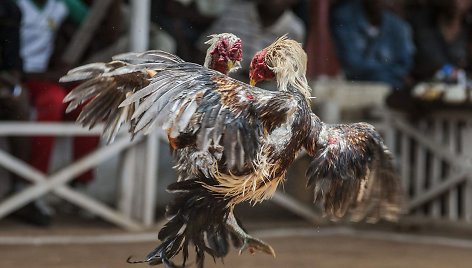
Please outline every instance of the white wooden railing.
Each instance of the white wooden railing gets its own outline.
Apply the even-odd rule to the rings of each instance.
[[[386,142],[395,155],[405,190],[408,196],[408,210],[411,214],[424,216],[430,218],[441,219],[453,221],[472,222],[472,110],[456,111],[448,111],[434,112],[419,120],[412,121],[402,114],[388,111],[384,114],[385,121],[382,125]]]
[[[28,164],[14,157],[4,150],[0,150],[0,166],[21,176],[33,184],[29,187],[0,201],[0,219],[39,197],[51,192],[65,200],[74,204],[108,221],[128,230],[140,230],[154,224],[155,192],[157,180],[158,144],[157,133],[143,137],[137,137],[134,141],[130,141],[128,135],[118,136],[116,141],[110,145],[99,147],[95,151],[51,174],[45,174],[35,169]],[[121,184],[116,205],[112,207],[80,192],[75,191],[67,185],[74,177],[89,169],[97,166],[106,160],[117,155],[121,155],[120,166],[120,176]],[[57,136],[98,135],[101,131],[100,126],[90,131],[72,123],[53,123],[1,122],[0,127],[0,137],[13,136],[29,136],[48,135]]]
[[[159,139],[166,140],[162,133],[157,131],[150,135],[137,137],[134,141],[129,141],[129,135],[122,132],[112,144],[100,147],[95,151],[51,174],[44,174],[0,148],[0,166],[27,179],[32,182],[31,186],[5,199],[0,201],[0,220],[24,205],[45,194],[52,193],[124,229],[133,231],[142,230],[153,225],[155,221],[155,205],[157,184],[159,180],[157,174],[159,143]],[[97,166],[108,159],[120,155],[119,173],[120,184],[117,203],[112,207],[80,192],[75,191],[67,185],[74,177],[91,168]],[[21,135],[26,136],[50,135],[55,136],[99,135],[102,129],[98,127],[91,130],[85,129],[73,123],[40,123],[10,122],[8,123],[0,123],[0,137],[15,136]],[[284,193],[277,191],[271,201],[313,223],[318,223],[322,221],[320,217],[311,206],[307,205]]]
[[[99,148],[89,155],[51,174],[44,174],[0,149],[0,166],[25,178],[33,183],[31,187],[0,201],[0,219],[11,213],[23,205],[45,194],[52,193],[93,213],[112,223],[129,230],[140,230],[153,225],[157,184],[159,180],[157,176],[159,138],[164,137],[159,133],[138,137],[133,141],[129,141],[129,135],[122,132],[114,143]],[[376,105],[380,121],[372,122],[381,132],[394,155],[408,198],[408,210],[411,214],[436,219],[443,219],[458,222],[472,222],[472,110],[435,112],[420,120],[412,121],[403,114],[390,111]],[[76,176],[89,168],[95,167],[107,159],[120,154],[120,184],[118,198],[115,204],[110,206],[72,189],[66,184]],[[0,137],[23,135],[27,136],[48,135],[59,136],[98,135],[102,130],[98,127],[90,131],[72,123],[47,123],[1,122],[0,127]],[[277,192],[272,201],[312,222],[321,222],[320,216],[315,213],[310,205],[306,205],[283,193]],[[344,105],[333,96],[327,99],[340,110],[334,114],[341,115],[341,109],[349,110],[356,108]],[[342,118],[335,118],[337,122]]]

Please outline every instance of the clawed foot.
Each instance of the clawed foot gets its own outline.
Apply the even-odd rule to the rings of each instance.
[[[275,259],[276,255],[274,249],[268,244],[258,239],[254,238],[250,236],[248,236],[244,238],[243,246],[240,248],[239,252],[240,256],[246,249],[249,253],[254,254],[259,251],[273,256]]]
[[[244,231],[238,223],[232,211],[228,216],[227,222],[227,226],[237,237],[243,241],[243,244],[239,252],[240,256],[246,249],[249,253],[253,254],[257,252],[262,252],[271,255],[275,258],[276,256],[274,249],[268,244],[258,239],[251,236]]]

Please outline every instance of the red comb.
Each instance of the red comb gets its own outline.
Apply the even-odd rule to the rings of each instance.
[[[229,51],[229,58],[232,59],[230,60],[241,61],[242,57],[242,44],[240,39],[237,39],[234,43],[230,50]]]
[[[275,75],[269,68],[266,63],[265,58],[267,51],[264,49],[255,54],[250,64],[250,77],[256,81],[269,80],[275,77]]]

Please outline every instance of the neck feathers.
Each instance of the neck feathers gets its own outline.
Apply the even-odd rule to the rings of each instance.
[[[279,90],[284,91],[290,90],[289,86],[297,90],[304,95],[308,103],[311,96],[311,90],[306,79],[307,55],[299,43],[293,40],[289,39],[284,35],[268,47],[267,50],[266,60],[272,71],[276,74],[276,78]]]
[[[284,91],[296,90],[303,94],[303,95],[309,104],[310,101],[311,93],[311,89],[309,86],[305,75],[295,75],[291,74],[289,75],[285,75],[282,73],[278,73],[277,72],[276,77],[278,88],[279,90]]]
[[[219,36],[219,35],[214,34],[216,35],[209,35],[210,39],[204,43],[210,45],[208,49],[207,50],[204,65],[204,67],[210,68],[211,67],[212,57],[211,53],[215,48],[220,37]]]

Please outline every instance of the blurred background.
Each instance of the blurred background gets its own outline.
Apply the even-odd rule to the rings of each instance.
[[[110,60],[111,56],[122,52],[160,49],[176,54],[186,60],[202,64],[207,47],[204,43],[212,33],[230,32],[240,37],[243,43],[242,68],[233,76],[247,82],[249,61],[255,53],[285,34],[303,44],[308,56],[308,74],[313,92],[312,109],[327,123],[366,121],[375,125],[391,150],[407,196],[407,213],[398,223],[380,222],[376,224],[329,221],[323,218],[313,199],[313,189],[306,189],[305,170],[310,159],[302,153],[292,167],[283,186],[271,200],[255,206],[243,205],[236,209],[249,232],[271,243],[278,257],[239,255],[233,250],[224,263],[207,261],[211,267],[470,267],[472,239],[472,86],[470,78],[472,63],[472,0],[113,0],[1,0],[0,9],[0,267],[129,267],[125,260],[131,255],[141,258],[157,244],[157,232],[163,223],[166,203],[171,199],[164,189],[176,179],[168,144],[159,132],[131,141],[124,131],[110,146],[100,139],[100,125],[89,131],[73,123],[79,112],[66,113],[62,99],[75,85],[62,85],[57,80],[69,69],[86,63]]]

